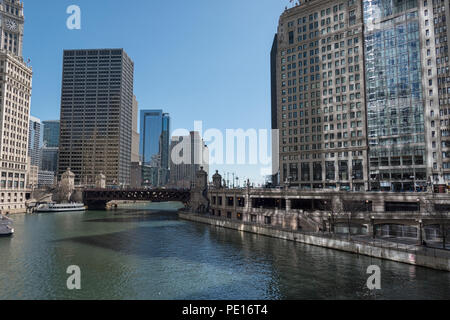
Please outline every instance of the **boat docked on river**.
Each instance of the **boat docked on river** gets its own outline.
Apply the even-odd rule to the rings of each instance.
[[[85,211],[86,209],[85,205],[82,203],[71,203],[65,204],[49,203],[45,203],[47,204],[42,204],[38,205],[35,211],[35,212],[39,213],[52,212],[68,212]]]
[[[12,227],[13,223],[12,220],[5,216],[1,214],[0,215],[0,236],[12,236],[14,233],[14,228]]]

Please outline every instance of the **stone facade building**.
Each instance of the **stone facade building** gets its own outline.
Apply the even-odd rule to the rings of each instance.
[[[195,185],[196,173],[202,168],[209,175],[209,151],[202,138],[198,132],[191,132],[189,136],[179,137],[172,137],[170,148],[170,186],[172,187],[189,189]]]
[[[26,212],[25,202],[30,193],[26,179],[28,172],[28,142],[32,80],[32,69],[24,60],[22,56],[24,25],[23,3],[17,0],[4,0],[0,5],[0,15],[1,19],[0,28],[0,125],[0,209],[3,213]]]
[[[287,182],[303,189],[331,189],[361,191],[424,191],[437,185],[444,186],[450,182],[449,94],[449,65],[447,32],[450,21],[448,14],[450,9],[448,0],[360,1],[353,0],[339,1],[308,0],[287,10],[281,15],[271,54],[272,84],[272,128],[280,130],[279,152],[281,185]]]
[[[364,190],[368,187],[366,119],[364,76],[363,33],[363,15],[360,1],[316,1],[312,0],[285,11],[281,17],[271,56],[273,69],[272,80],[273,91],[276,95],[272,106],[274,127],[280,129],[280,180],[307,189],[339,188],[343,189]]]

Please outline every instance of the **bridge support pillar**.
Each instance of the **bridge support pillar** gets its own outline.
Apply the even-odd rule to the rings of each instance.
[[[106,211],[107,207],[107,203],[103,201],[96,201],[94,202],[87,202],[86,204],[89,210]]]
[[[289,199],[286,199],[286,212],[287,212],[291,211],[292,203],[293,202]]]

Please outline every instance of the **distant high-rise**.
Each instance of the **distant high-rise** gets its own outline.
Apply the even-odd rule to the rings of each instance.
[[[132,121],[134,64],[123,49],[94,49],[92,50],[65,50],[63,60],[63,76],[61,106],[60,152],[58,170],[60,177],[69,167],[76,177],[74,182],[89,185],[95,185],[95,176],[101,173],[106,174],[107,185],[130,185],[132,134]]]
[[[44,147],[55,148],[59,147],[60,124],[60,120],[55,120],[51,121],[44,121],[42,122],[43,128],[43,145]]]
[[[59,149],[60,148],[48,147],[43,147],[42,149],[41,147],[40,164],[40,170],[46,171],[57,172]]]
[[[23,2],[16,0],[3,0],[0,6],[0,106],[0,117],[1,121],[0,132],[0,192],[1,196],[0,203],[0,209],[3,213],[8,212],[26,212],[25,202],[29,191],[26,180],[29,175],[28,148],[29,123],[32,80],[32,70],[22,57],[24,25]]]
[[[209,174],[209,151],[202,138],[198,132],[190,132],[190,136],[176,137],[172,137],[170,148],[170,186],[178,188],[191,188],[195,182],[196,173],[202,168]]]
[[[133,101],[132,122],[132,147],[131,158],[131,162],[140,162],[139,149],[140,139],[140,135],[138,131],[138,102],[135,96],[133,96]]]
[[[28,150],[28,154],[31,159],[31,165],[36,166],[40,166],[40,152],[41,146],[42,129],[41,120],[35,117],[30,116],[29,125],[29,129]]]
[[[156,186],[160,186],[164,185],[168,182],[169,174],[169,150],[170,128],[170,118],[169,114],[165,113],[161,110],[142,110],[141,112],[140,145],[140,156],[142,160],[143,169],[142,180],[145,185]]]

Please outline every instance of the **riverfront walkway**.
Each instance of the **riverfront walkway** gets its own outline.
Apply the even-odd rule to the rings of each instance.
[[[332,234],[324,232],[314,233],[310,233],[294,230],[242,221],[231,220],[223,217],[205,215],[183,212],[179,212],[179,218],[196,222],[209,224],[215,226],[263,235],[271,237],[294,241],[317,246],[370,256],[383,259],[432,268],[440,270],[450,271],[450,251],[437,248],[438,247],[426,247],[415,244],[408,239],[397,239],[393,242],[391,238],[386,239],[374,238],[369,236],[361,235],[353,235],[350,237],[346,234]]]

